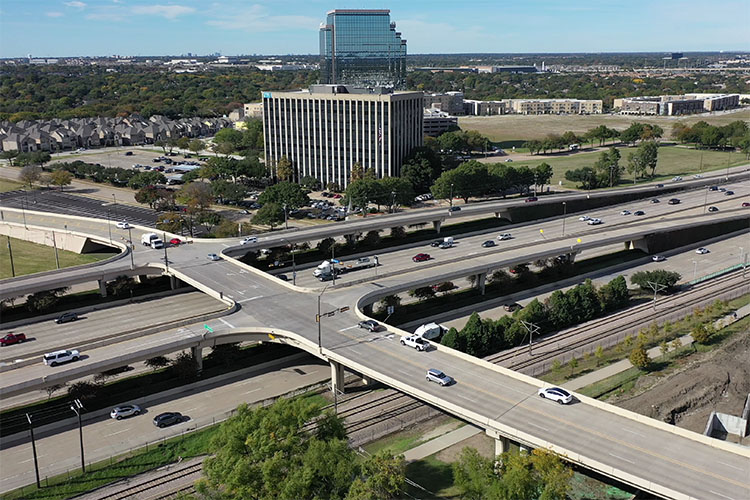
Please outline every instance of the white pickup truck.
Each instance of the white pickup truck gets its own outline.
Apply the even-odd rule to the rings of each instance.
[[[406,337],[402,337],[400,341],[401,345],[402,345],[414,348],[419,351],[426,351],[430,346],[430,342],[429,342],[421,337],[414,335]]]

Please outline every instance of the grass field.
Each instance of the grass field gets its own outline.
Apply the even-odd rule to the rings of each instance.
[[[7,192],[16,190],[22,188],[24,185],[18,182],[8,179],[0,178],[0,192]]]
[[[521,142],[534,139],[543,139],[550,134],[561,134],[566,131],[572,131],[578,134],[582,134],[591,129],[602,125],[619,130],[624,130],[633,122],[656,124],[664,129],[664,139],[670,139],[673,125],[677,123],[693,124],[699,121],[704,121],[712,125],[725,125],[737,120],[750,120],[750,110],[744,109],[733,113],[684,116],[683,117],[655,116],[599,115],[516,115],[470,116],[459,118],[459,126],[465,130],[475,130],[497,142],[519,141]]]
[[[727,165],[734,166],[748,163],[743,154],[709,150],[701,150],[680,146],[663,146],[659,148],[655,180],[667,180],[677,175],[684,176],[708,171],[725,169]],[[551,184],[557,185],[560,180],[563,186],[572,188],[577,184],[565,180],[564,176],[566,171],[594,165],[598,158],[600,152],[580,152],[575,154],[553,155],[536,155],[533,160],[514,160],[512,167],[524,166],[535,167],[544,161],[554,168]],[[636,147],[618,147],[622,157],[619,164],[626,167],[628,155],[636,150]],[[632,183],[632,178],[627,180],[627,172],[622,184]],[[497,162],[503,160],[488,158],[487,162]],[[640,183],[652,179],[639,179]]]
[[[16,276],[31,274],[56,269],[55,251],[53,247],[16,239],[10,238],[11,247],[13,258],[13,265]],[[102,260],[111,257],[116,253],[80,254],[68,251],[58,250],[60,268],[66,268]],[[0,279],[12,277],[7,237],[1,237],[0,242]]]

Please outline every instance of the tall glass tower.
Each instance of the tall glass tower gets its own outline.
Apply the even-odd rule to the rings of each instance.
[[[390,10],[368,10],[339,9],[327,12],[327,20],[320,28],[320,84],[342,84],[366,88],[381,87],[399,90],[406,89],[406,40],[401,40],[401,33],[397,32],[395,23],[390,22]]]

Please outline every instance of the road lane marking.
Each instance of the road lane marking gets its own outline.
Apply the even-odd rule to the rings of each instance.
[[[719,463],[731,468],[745,472],[745,469],[740,468],[723,462],[719,461],[716,462]]]
[[[220,321],[226,325],[230,328],[234,329],[235,327],[224,319],[223,318],[219,318],[219,322]]]
[[[355,326],[352,326],[338,330],[341,332],[349,330],[356,328],[358,328],[358,325],[353,325]]]
[[[630,460],[624,458],[620,456],[611,453],[607,453],[611,456],[616,458],[627,462],[631,464],[634,464],[634,462]]]
[[[709,492],[724,498],[731,500],[736,500],[732,497],[730,497],[716,492],[712,490],[709,490]]]
[[[527,425],[530,425],[538,428],[544,431],[549,432],[549,429],[542,426],[540,426],[531,422],[527,422]]]
[[[107,436],[113,436],[122,433],[131,431],[131,429],[124,429],[110,434]]]
[[[242,303],[251,301],[257,299],[264,297],[261,295],[262,296],[257,296],[236,301],[238,303]]]
[[[259,391],[263,388],[256,388],[251,390],[250,390],[243,393],[244,394],[248,394]]]
[[[626,428],[622,427],[621,429],[624,431],[637,435],[642,437],[646,437],[643,434],[636,432]]]

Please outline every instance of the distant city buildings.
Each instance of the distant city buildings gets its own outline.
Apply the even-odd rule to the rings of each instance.
[[[423,145],[423,92],[389,92],[338,85],[312,85],[309,90],[287,92],[263,92],[263,118],[266,165],[275,166],[283,156],[293,163],[297,178],[312,175],[324,185],[334,182],[344,189],[349,184],[352,166],[358,162],[364,169],[373,169],[377,177],[398,176],[404,159],[414,148]]]
[[[463,93],[459,92],[424,94],[424,108],[433,108],[441,110],[453,115],[474,115],[479,116],[509,114],[600,114],[603,110],[603,102],[599,100],[557,99],[513,99],[489,101],[471,100],[464,99]]]
[[[339,9],[328,12],[326,22],[321,24],[319,37],[320,47],[320,84],[342,84],[365,88],[381,87],[402,90],[406,88],[406,40],[401,39],[401,33],[397,32],[395,23],[390,22],[390,10],[369,10]]]
[[[660,115],[671,116],[719,111],[737,108],[740,103],[740,94],[686,94],[684,95],[668,95],[620,98],[614,100],[613,106],[620,114],[631,115]]]

